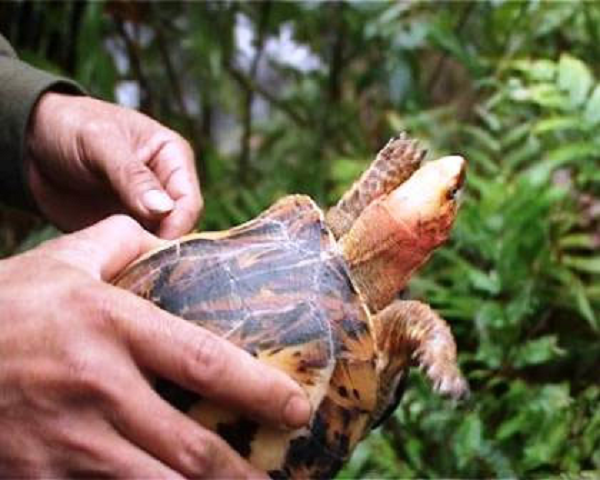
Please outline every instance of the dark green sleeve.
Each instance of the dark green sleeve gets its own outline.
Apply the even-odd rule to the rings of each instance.
[[[19,60],[8,42],[0,34],[0,201],[11,206],[35,210],[36,208],[25,179],[24,169],[25,137],[30,115],[37,101],[44,92],[50,90],[78,94],[83,93],[80,87],[73,82],[37,69]]]

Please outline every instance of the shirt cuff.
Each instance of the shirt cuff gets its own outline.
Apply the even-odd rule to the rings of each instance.
[[[14,58],[0,57],[0,189],[3,202],[11,206],[26,209],[37,213],[37,207],[27,181],[24,165],[26,150],[26,136],[31,114],[41,95],[47,91],[54,91],[79,95],[85,94],[82,88],[73,81],[59,77],[35,68]]]

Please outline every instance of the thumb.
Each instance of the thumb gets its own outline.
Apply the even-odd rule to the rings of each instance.
[[[130,212],[139,218],[149,220],[161,217],[173,210],[175,202],[165,191],[153,171],[140,160],[132,156],[121,161],[104,162],[106,173],[110,182],[124,204]]]
[[[129,264],[146,252],[165,243],[145,230],[133,219],[124,215],[115,215],[101,221],[83,230],[59,238],[46,243],[40,248],[47,254],[88,273],[94,277],[106,281],[110,281]]]

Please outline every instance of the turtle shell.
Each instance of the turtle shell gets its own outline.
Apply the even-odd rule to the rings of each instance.
[[[261,360],[284,371],[302,385],[311,400],[313,414],[309,426],[292,432],[259,425],[235,412],[228,411],[168,382],[160,381],[156,387],[164,398],[222,436],[244,457],[276,478],[331,478],[369,428],[376,401],[377,383],[374,346],[370,332],[369,313],[353,284],[340,249],[324,221],[323,213],[309,197],[297,195],[284,198],[254,220],[227,231],[193,234],[141,258],[122,274],[115,284],[132,291],[170,312],[226,338]]]

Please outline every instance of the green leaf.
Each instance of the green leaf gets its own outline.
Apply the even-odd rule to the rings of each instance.
[[[532,183],[537,184],[547,183],[550,174],[557,168],[565,165],[577,163],[588,158],[597,156],[599,152],[597,147],[594,143],[585,141],[575,142],[563,145],[550,152],[544,160],[536,164],[527,172],[527,176]]]
[[[504,135],[500,140],[501,145],[502,149],[508,148],[528,138],[532,129],[532,125],[528,122],[515,126],[510,128]]]
[[[571,255],[564,255],[562,258],[563,263],[568,266],[576,270],[583,272],[596,274],[600,274],[600,257],[579,256]]]
[[[535,409],[539,409],[546,413],[554,414],[569,407],[572,403],[572,399],[570,395],[570,386],[566,383],[559,384],[547,384],[542,387],[541,388],[533,403],[532,407]]]
[[[488,174],[495,172],[499,170],[498,166],[491,155],[482,149],[473,147],[465,147],[462,152],[463,156],[465,156],[469,163],[479,166],[482,170]],[[467,181],[471,182],[471,178]]]
[[[592,94],[587,102],[586,107],[584,113],[584,118],[593,126],[597,126],[600,122],[600,85],[597,85],[594,89]]]
[[[534,442],[530,442],[524,449],[524,465],[526,469],[534,469],[542,465],[550,464],[561,449],[565,448],[569,432],[569,425],[567,416],[556,418],[553,423],[546,426],[541,430],[541,434],[538,435]]]
[[[593,77],[588,67],[580,60],[568,54],[563,54],[560,58],[558,68],[558,84],[560,88],[568,93],[572,107],[576,108],[582,105],[586,99],[594,81]]]
[[[463,466],[471,462],[481,449],[483,441],[483,425],[479,415],[475,412],[466,416],[456,432],[454,440],[455,442],[455,447],[458,459]]]
[[[475,289],[494,295],[498,294],[501,290],[501,286],[500,279],[497,272],[493,271],[489,273],[473,268],[468,270],[468,276]]]
[[[529,88],[526,92],[525,100],[527,100],[537,104],[541,107],[549,109],[556,109],[565,111],[572,109],[572,104],[569,98],[564,95],[554,84],[538,84]]]
[[[555,62],[547,59],[539,59],[534,61],[526,60],[518,60],[513,62],[512,67],[524,73],[530,80],[537,81],[552,81],[556,74],[557,67]]]
[[[508,151],[508,152],[503,158],[503,164],[511,169],[515,169],[538,158],[540,154],[542,146],[538,137],[533,136],[529,136],[523,144],[517,148]]]
[[[473,139],[475,142],[486,149],[490,152],[499,152],[501,148],[500,143],[494,136],[484,129],[476,126],[468,125],[463,128],[463,132]]]
[[[543,364],[564,355],[565,351],[558,346],[558,339],[556,335],[548,335],[534,340],[530,340],[517,349],[513,362],[515,367],[522,368],[527,366]]]
[[[570,248],[585,249],[593,250],[597,248],[597,242],[592,234],[587,232],[585,233],[574,233],[567,235],[563,237],[559,240],[559,244],[562,248],[566,249]]]
[[[488,109],[486,109],[479,105],[475,105],[474,109],[477,114],[485,123],[488,128],[493,131],[496,132],[500,130],[502,125],[499,116]]]
[[[533,128],[533,132],[538,134],[549,133],[554,133],[567,130],[582,131],[585,126],[579,116],[559,116],[539,120]]]
[[[516,435],[526,430],[527,417],[523,414],[515,415],[509,418],[500,425],[497,429],[495,433],[495,438],[501,441],[507,440]]]
[[[556,30],[568,28],[566,24],[577,10],[577,2],[564,2],[560,1],[546,4],[544,3],[540,4],[536,15],[533,16],[532,21],[535,26],[532,33],[537,37],[545,36]]]
[[[600,326],[597,318],[592,307],[589,299],[588,294],[585,289],[579,281],[573,286],[577,307],[580,313],[588,322],[593,331],[597,332],[600,330]]]

